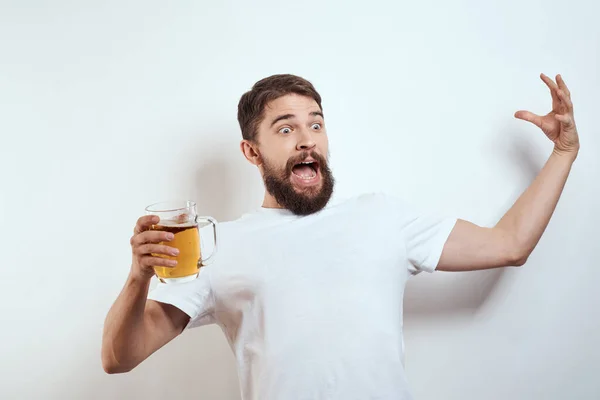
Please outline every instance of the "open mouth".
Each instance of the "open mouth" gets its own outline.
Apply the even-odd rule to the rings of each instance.
[[[314,179],[317,175],[319,167],[318,162],[314,161],[305,161],[295,165],[292,169],[292,173],[298,177],[304,180],[309,180]]]

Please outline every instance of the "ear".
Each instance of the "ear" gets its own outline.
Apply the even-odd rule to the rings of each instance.
[[[246,140],[242,140],[240,143],[240,148],[246,159],[252,164],[257,166],[261,164],[262,162],[260,155],[258,151],[258,147],[257,143]]]

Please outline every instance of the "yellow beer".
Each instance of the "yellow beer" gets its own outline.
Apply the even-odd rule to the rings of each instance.
[[[217,221],[209,216],[198,216],[196,208],[196,202],[189,201],[172,201],[156,203],[146,207],[146,215],[154,215],[159,217],[159,222],[151,227],[152,230],[169,232],[175,235],[173,241],[160,242],[161,245],[177,248],[180,253],[176,256],[161,254],[152,254],[152,256],[169,259],[177,261],[177,265],[173,267],[154,266],[155,274],[162,283],[181,283],[193,280],[199,275],[199,268],[211,262],[217,252]],[[203,228],[208,225],[212,225],[212,239],[214,246],[209,256],[203,258],[201,248],[201,235],[207,234]]]
[[[174,234],[174,240],[167,242],[161,242],[161,244],[176,248],[180,251],[177,256],[172,256],[153,254],[153,256],[164,258],[173,259],[177,261],[176,267],[153,267],[158,278],[162,280],[170,278],[181,278],[198,274],[198,265],[201,258],[201,254],[199,230],[197,224],[175,225],[159,224],[152,227],[153,230],[164,231],[169,232]]]

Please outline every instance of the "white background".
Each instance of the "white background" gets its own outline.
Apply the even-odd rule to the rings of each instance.
[[[509,0],[492,5],[478,1],[363,2],[99,1],[2,1],[0,11],[0,75],[2,306],[0,397],[7,399],[239,399],[238,383],[232,355],[220,330],[213,326],[186,332],[130,373],[106,376],[99,361],[103,318],[123,285],[130,263],[129,237],[146,204],[172,198],[196,199],[201,212],[224,222],[260,205],[263,189],[258,173],[239,152],[240,131],[236,119],[238,98],[257,80],[275,73],[294,73],[311,80],[322,94],[338,197],[380,189],[403,197],[416,205],[492,226],[538,173],[553,146],[538,129],[512,117],[519,108],[548,113],[551,96],[538,75],[562,73],[573,94],[582,148],[551,224],[525,267],[483,272],[422,274],[409,283],[406,298],[406,366],[416,399],[599,399],[598,365],[600,361],[599,266],[593,246],[598,246],[599,142],[598,112],[600,31],[598,2]]]

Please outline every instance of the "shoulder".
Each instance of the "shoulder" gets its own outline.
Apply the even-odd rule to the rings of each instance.
[[[403,227],[429,214],[429,212],[414,204],[402,196],[381,191],[376,192],[370,192],[357,195],[341,200],[331,208],[337,208],[341,213],[357,215],[367,215],[370,219],[380,221],[384,225],[390,224]]]
[[[408,210],[412,207],[402,198],[382,191],[376,192],[369,192],[356,195],[346,198],[340,199],[330,207],[346,207],[351,208],[355,207],[360,208],[368,208],[374,211],[376,210],[389,211],[400,211],[404,209]]]

